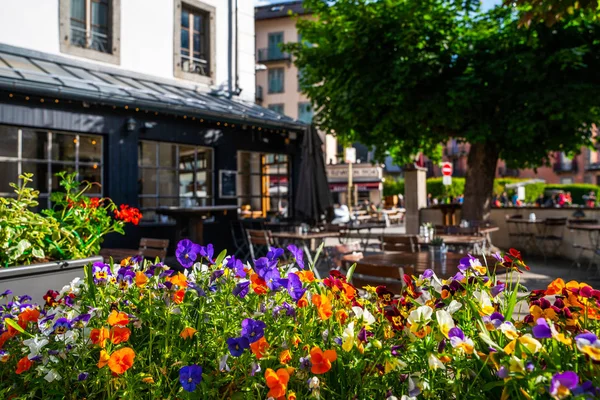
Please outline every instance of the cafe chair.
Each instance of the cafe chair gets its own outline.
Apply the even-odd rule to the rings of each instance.
[[[243,222],[238,220],[233,220],[235,221],[231,221],[230,226],[234,248],[235,248],[234,256],[238,259],[245,261],[249,258],[250,254],[248,241]]]
[[[414,235],[381,235],[381,250],[384,251],[407,252],[414,253],[419,251],[418,237]]]
[[[266,256],[271,247],[275,246],[274,240],[270,231],[266,230],[262,230],[246,229],[246,231],[251,259],[254,260],[259,257]]]
[[[164,261],[170,241],[167,239],[140,238],[139,249],[105,248],[100,250],[100,256],[101,254],[107,263],[111,257],[115,263],[119,263],[123,259],[137,255],[142,255],[145,259],[153,260],[158,257],[160,261]]]
[[[543,223],[541,234],[536,236],[537,246],[542,253],[545,262],[546,262],[548,255],[555,257],[563,241],[564,230],[567,224],[567,218],[546,218]]]
[[[571,265],[575,265],[579,269],[581,266],[581,262],[582,258],[587,251],[591,253],[590,261],[589,259],[588,270],[592,265],[594,260],[597,255],[596,248],[591,244],[593,243],[585,244],[577,241],[576,238],[577,237],[574,233],[572,248],[578,253]],[[598,224],[598,219],[582,218],[574,218],[568,220],[569,225],[594,225]]]
[[[361,254],[362,246],[360,242],[351,242],[353,243],[341,244],[332,246],[328,246],[324,248],[326,260],[328,265],[330,269],[341,270],[339,269],[345,270],[344,266],[343,257],[350,254]]]
[[[401,294],[404,286],[403,275],[403,269],[400,267],[392,267],[372,266],[362,263],[357,265],[350,282],[357,288],[361,289],[367,286],[373,286],[375,287],[383,285],[391,292],[397,295]]]

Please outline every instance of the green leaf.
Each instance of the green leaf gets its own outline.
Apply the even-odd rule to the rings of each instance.
[[[221,265],[227,254],[227,250],[223,250],[218,256],[216,260],[215,261],[215,265],[220,266],[222,266]]]
[[[15,320],[9,318],[5,318],[7,319],[4,319],[4,322],[11,327],[23,334],[25,334],[29,336],[33,336],[31,334],[27,332],[22,328],[18,324]]]
[[[44,258],[45,256],[44,250],[40,248],[36,247],[35,246],[32,250],[32,255],[36,257],[37,258]]]
[[[31,248],[31,243],[25,239],[21,239],[17,245],[16,254],[17,257],[22,255],[30,246]]]

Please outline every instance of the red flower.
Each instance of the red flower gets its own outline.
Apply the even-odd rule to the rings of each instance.
[[[16,374],[20,374],[30,369],[33,363],[29,360],[27,356],[24,357],[18,361],[17,366]]]
[[[142,213],[136,208],[123,204],[120,206],[120,210],[114,210],[115,218],[121,220],[125,222],[130,222],[137,225],[142,217]]]
[[[46,303],[47,307],[52,307],[58,304],[59,303],[55,300],[59,295],[59,293],[53,290],[49,290],[43,297],[43,298]]]
[[[517,258],[518,260],[522,261],[522,257],[520,252],[517,250],[513,248],[510,248],[509,250],[509,254],[513,257]]]

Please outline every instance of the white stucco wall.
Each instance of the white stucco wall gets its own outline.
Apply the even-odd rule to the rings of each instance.
[[[119,68],[166,78],[173,79],[173,50],[174,4],[173,0],[121,0],[121,51]],[[67,54],[60,53],[59,40],[59,0],[0,0],[0,43],[71,57]],[[250,0],[238,0],[239,46],[239,80],[243,99],[254,101],[255,84],[254,63],[254,6]],[[216,9],[216,70],[215,85],[227,85],[228,68],[228,0],[201,0]],[[85,59],[90,62],[99,62]]]

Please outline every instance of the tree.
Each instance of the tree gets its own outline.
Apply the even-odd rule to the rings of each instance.
[[[566,16],[575,14],[577,12],[584,12],[588,18],[596,19],[599,14],[599,4],[598,0],[505,0],[504,4],[511,7],[515,4],[521,7],[521,23],[528,25],[532,22],[543,22],[550,27]]]
[[[463,214],[466,219],[479,220],[488,218],[497,160],[502,157],[511,168],[535,167],[549,162],[549,152],[560,151],[571,154],[592,143],[592,125],[600,118],[599,26],[582,18],[565,18],[550,28],[543,24],[533,24],[527,29],[519,28],[519,14],[514,8],[497,7],[483,14],[469,1],[435,0],[306,0],[304,5],[314,10],[314,18],[298,20],[297,25],[304,42],[286,46],[303,72],[301,84],[316,109],[315,121],[322,130],[333,133],[347,141],[358,141],[376,148],[376,155],[379,160],[389,154],[399,163],[410,162],[418,152],[435,155],[437,146],[452,137],[470,142]]]

